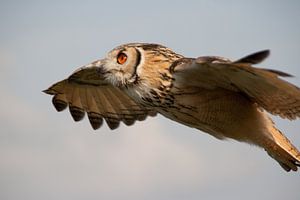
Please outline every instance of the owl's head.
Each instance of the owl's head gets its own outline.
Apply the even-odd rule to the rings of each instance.
[[[102,61],[99,72],[102,72],[106,79],[114,85],[117,86],[122,86],[134,83],[138,79],[139,75],[137,70],[145,61],[143,49],[137,44],[133,44],[129,45],[125,45],[119,46],[110,51],[107,55]]]
[[[111,84],[118,87],[126,87],[144,80],[148,80],[152,79],[159,73],[164,69],[168,68],[174,61],[183,57],[180,55],[175,53],[171,50],[166,47],[157,44],[139,43],[131,43],[116,47],[108,53],[104,59],[98,60],[87,65],[77,71],[72,75],[84,71],[87,75],[90,71],[89,80],[90,80],[94,77],[95,79],[99,79],[105,80]]]

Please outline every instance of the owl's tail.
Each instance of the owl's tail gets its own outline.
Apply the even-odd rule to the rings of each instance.
[[[296,171],[299,166],[300,168],[300,153],[298,149],[290,142],[288,138],[283,135],[274,125],[268,128],[270,137],[269,137],[268,141],[265,141],[263,145],[268,154],[280,164],[282,168],[286,170],[287,172],[291,170]]]

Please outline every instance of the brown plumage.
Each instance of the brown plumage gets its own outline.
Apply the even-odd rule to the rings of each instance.
[[[120,46],[112,50],[105,59],[96,61],[77,70],[68,78],[53,85],[43,92],[54,96],[52,101],[57,111],[61,111],[68,107],[75,122],[81,120],[86,112],[93,129],[100,128],[104,119],[111,129],[117,128],[121,122],[127,125],[131,125],[137,120],[143,120],[148,116],[154,116],[159,113],[175,121],[206,132],[219,139],[229,138],[257,145],[265,149],[270,156],[276,160],[287,171],[296,170],[300,163],[300,153],[282,133],[277,129],[272,121],[268,116],[267,112],[292,120],[300,117],[300,89],[278,77],[287,77],[292,76],[287,73],[275,70],[256,68],[251,65],[261,63],[269,54],[268,50],[255,53],[235,61],[215,56],[207,56],[196,58],[187,58],[174,52],[163,46],[155,44],[132,43]]]

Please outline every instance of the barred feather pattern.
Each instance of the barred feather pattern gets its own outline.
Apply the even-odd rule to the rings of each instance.
[[[85,85],[71,82],[66,79],[53,85],[48,89],[43,92],[54,95],[52,102],[58,112],[63,110],[69,106],[69,109],[74,121],[80,121],[84,116],[85,112],[87,113],[89,121],[94,129],[100,128],[104,119],[111,130],[112,129],[116,129],[119,125],[121,121],[127,125],[132,125],[136,120],[140,121],[144,120],[148,116],[155,116],[156,112],[141,105],[135,103],[132,99],[119,89],[110,85],[102,85],[98,86],[90,85]]]

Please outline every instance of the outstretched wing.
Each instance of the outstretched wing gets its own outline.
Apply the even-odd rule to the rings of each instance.
[[[137,120],[144,120],[148,116],[155,116],[156,112],[145,107],[137,103],[120,89],[115,87],[110,84],[97,72],[97,68],[93,67],[79,69],[67,79],[61,81],[53,85],[48,89],[43,92],[54,96],[52,100],[54,106],[58,112],[62,111],[69,106],[69,110],[74,120],[79,121],[84,118],[85,111],[94,130],[100,128],[103,122],[103,118],[105,120],[110,129],[116,129],[119,125],[121,121],[128,125],[132,125]]]
[[[234,62],[218,57],[200,57],[196,59],[186,59],[178,62],[178,64],[172,67],[171,71],[176,79],[183,80],[179,82],[191,87],[201,87],[209,89],[222,88],[242,93],[250,99],[269,112],[273,114],[278,115],[283,118],[294,119],[300,116],[300,90],[296,86],[281,79],[279,77],[287,77],[292,76],[286,73],[274,70],[256,68],[251,65],[259,63],[267,57],[270,51],[262,51],[245,57]]]

